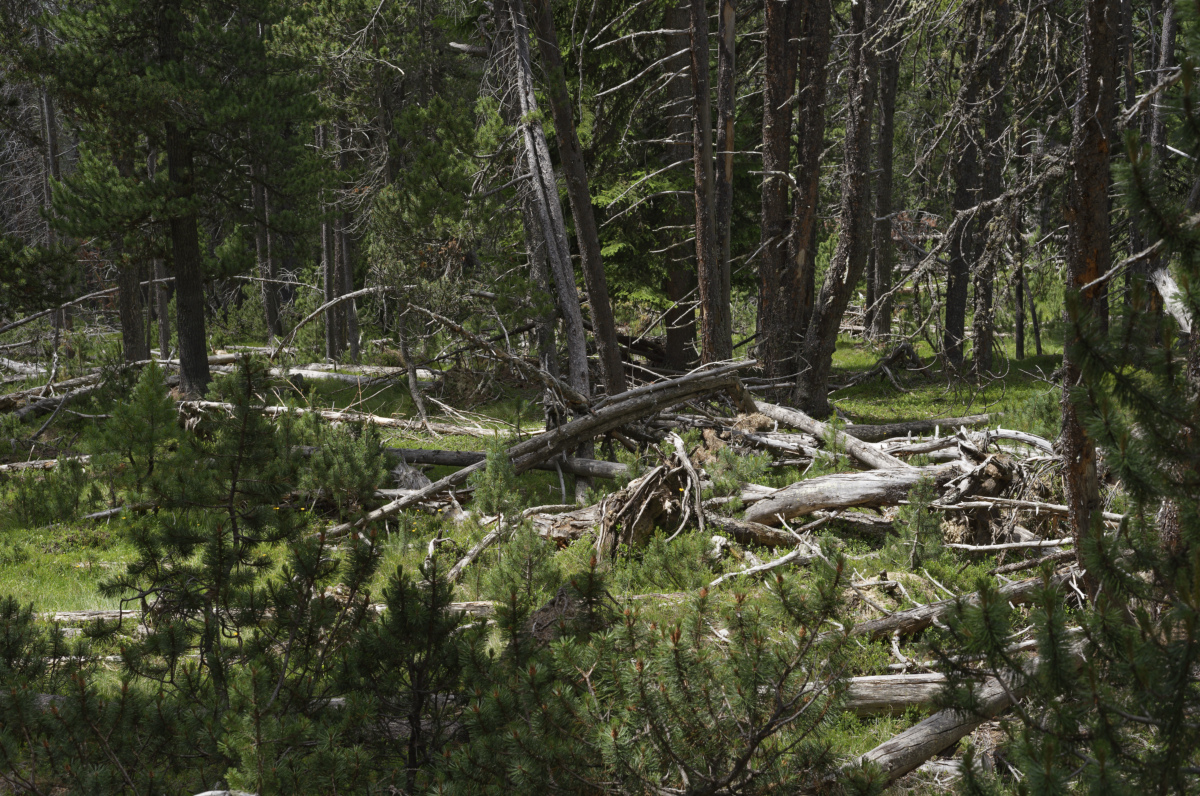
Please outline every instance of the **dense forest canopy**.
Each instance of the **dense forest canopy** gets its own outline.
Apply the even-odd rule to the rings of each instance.
[[[627,793],[635,794],[1197,792],[1200,780],[1200,290],[1200,0],[37,0],[0,0],[0,792],[40,794]]]

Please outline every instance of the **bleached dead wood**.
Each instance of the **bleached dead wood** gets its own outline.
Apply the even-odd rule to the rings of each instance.
[[[451,466],[462,467],[484,460],[487,455],[481,451],[462,451],[396,448],[386,448],[386,452],[400,457],[408,464]],[[554,462],[535,465],[532,469],[554,471],[561,467],[562,471],[567,474],[610,479],[617,478],[628,474],[628,466],[621,463],[581,458],[565,457]]]
[[[938,673],[923,673],[856,677],[849,679],[843,708],[860,716],[900,714],[913,707],[931,707],[938,693],[945,686],[945,675]]]
[[[998,497],[988,497],[984,499],[948,505],[933,504],[935,508],[946,510],[956,510],[989,509],[999,507],[1010,507],[1026,510],[1030,510],[1036,513],[1045,512],[1052,514],[1064,516],[1068,515],[1068,509],[1065,505]],[[1103,512],[1102,516],[1105,521],[1114,522],[1119,522],[1124,519],[1125,515],[1108,512]]]
[[[0,465],[0,473],[18,472],[29,470],[48,470],[56,468],[60,463],[70,460],[77,461],[83,464],[89,463],[91,457],[87,455],[79,455],[54,459],[36,460]]]
[[[47,373],[46,369],[40,366],[12,360],[0,356],[0,366],[21,374],[30,375],[43,375]]]
[[[1074,540],[1068,537],[1059,539],[980,545],[976,545],[953,543],[946,543],[944,547],[972,552],[995,552],[1016,549],[1029,549],[1058,547],[1069,544],[1073,544]]]
[[[884,785],[889,785],[916,768],[930,758],[955,744],[982,724],[1011,707],[1014,699],[1020,699],[1027,691],[1027,678],[1021,673],[1005,674],[1003,682],[993,677],[980,686],[976,693],[979,710],[971,713],[950,709],[941,710],[883,743],[851,762],[848,766],[857,766],[868,762],[878,766],[884,771]],[[1036,671],[1039,659],[1035,656],[1023,665],[1026,672]],[[1077,665],[1081,660],[1081,654],[1077,646],[1070,657]]]
[[[752,400],[757,411],[778,422],[813,435],[821,439],[831,439],[849,455],[869,467],[879,469],[911,469],[910,465],[870,444],[850,435],[838,431],[827,424],[817,420],[798,410],[781,407],[754,399]]]
[[[908,466],[862,473],[828,475],[802,481],[777,491],[748,507],[743,519],[768,525],[779,525],[781,521],[823,510],[890,505],[898,505],[922,477],[929,476],[940,486],[961,472],[958,466],[953,464],[932,467],[916,468]]]
[[[755,364],[752,359],[691,373],[685,376],[624,393],[605,405],[597,404],[590,413],[563,425],[511,446],[506,452],[516,473],[521,473],[580,444],[654,412],[669,408],[697,396],[738,385],[738,372]],[[464,468],[422,490],[420,494],[394,501],[368,514],[353,524],[347,523],[330,528],[325,534],[332,536],[343,535],[402,510],[437,492],[462,483],[474,472],[484,468],[484,461]]]
[[[843,430],[847,435],[866,442],[879,442],[890,438],[913,434],[917,435],[929,433],[933,433],[936,429],[953,430],[963,426],[975,426],[987,423],[990,416],[986,414],[972,416],[910,421],[886,424],[857,424],[845,426]]]
[[[973,594],[958,598],[951,598],[911,609],[895,612],[888,616],[854,625],[851,635],[867,635],[874,640],[895,633],[908,635],[927,628],[953,608],[961,599],[965,605],[978,602],[978,594]],[[1025,602],[1043,585],[1040,576],[1005,585],[999,589],[1000,597],[1015,605]],[[1052,575],[1049,586],[1056,588],[1065,584],[1080,572],[1076,567],[1072,566]]]
[[[496,518],[496,527],[468,550],[466,554],[455,563],[447,573],[447,579],[450,584],[457,583],[464,569],[477,559],[480,554],[500,539],[509,529],[502,515]]]
[[[268,416],[273,417],[289,414],[315,414],[332,422],[364,423],[381,427],[403,429],[413,431],[425,431],[425,427],[418,421],[408,420],[352,411],[307,409],[282,406],[264,406],[257,408]],[[432,430],[441,434],[470,436],[486,438],[497,435],[500,430],[436,423],[431,423]],[[199,412],[205,410],[217,410],[229,412],[234,408],[232,404],[220,402],[198,400],[180,402],[180,410],[186,412]]]

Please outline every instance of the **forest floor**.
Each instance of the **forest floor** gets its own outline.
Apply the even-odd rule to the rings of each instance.
[[[0,595],[10,595],[42,612],[116,609],[118,601],[101,596],[98,585],[134,557],[121,516],[103,521],[69,520],[32,528],[22,517],[21,503],[40,499],[18,475],[0,480]],[[877,423],[990,413],[989,426],[1023,430],[1052,440],[1057,435],[1059,390],[1048,379],[1061,362],[1061,350],[1048,341],[1045,355],[1012,359],[1011,341],[996,367],[998,375],[981,383],[948,379],[931,366],[924,371],[897,372],[897,385],[881,377],[831,394],[831,400],[848,423]],[[667,541],[670,530],[658,532],[642,550],[615,558],[607,574],[607,587],[614,596],[654,594],[660,597],[636,602],[642,617],[665,622],[675,618],[698,590],[725,574],[745,568],[756,552],[736,547],[714,553],[711,529],[686,531]],[[903,588],[874,587],[846,594],[856,622],[974,591],[978,580],[998,563],[998,555],[945,549],[917,571],[908,571],[883,538],[842,535],[832,541],[849,555],[855,582],[900,582]],[[404,383],[368,390],[332,382],[318,382],[308,395],[312,407],[354,409],[384,416],[413,417],[414,406]],[[447,523],[436,515],[406,513],[386,522],[385,558],[379,573],[417,567],[427,554],[428,541]],[[933,708],[917,704],[896,715],[859,718],[849,711],[836,718],[833,737],[838,754],[857,755],[897,734]],[[543,423],[535,392],[501,386],[501,394],[471,409],[471,419],[494,430],[498,439]],[[850,676],[895,674],[900,660],[925,661],[930,656],[918,633],[891,647],[886,641],[860,643]],[[764,455],[740,460],[738,477],[777,488],[805,478],[853,470],[848,458],[807,468],[776,466]],[[586,537],[539,558],[536,582],[539,602],[549,598],[565,577],[586,567],[593,545]],[[512,509],[559,503],[574,484],[553,472],[531,471],[516,478]],[[505,547],[490,548],[468,568],[457,587],[456,600],[496,600],[498,584],[490,576]],[[486,443],[478,437],[380,429],[384,446],[478,451]],[[832,382],[836,386],[871,368],[886,351],[846,337],[838,345]],[[96,419],[69,414],[54,425],[33,450],[77,449]],[[893,792],[940,792],[947,773],[929,766],[894,785]],[[26,459],[31,448],[22,444],[41,422],[5,428],[15,453],[0,456],[0,464]],[[762,588],[762,581],[740,577],[714,589],[713,600],[730,602],[739,591],[752,597]],[[466,550],[487,532],[471,518],[450,530],[456,551]],[[997,722],[988,722],[971,736],[977,747],[986,750],[1001,737]],[[623,484],[596,479],[589,494],[589,505]],[[96,403],[74,407],[81,414],[103,414],[107,407]],[[949,512],[943,525],[947,538],[962,536]],[[447,467],[424,467],[433,481],[453,471]],[[616,458],[636,467],[633,455],[621,450]],[[684,438],[692,446],[701,445],[700,434],[692,432]],[[925,362],[934,362],[927,347],[917,349]],[[778,555],[777,551],[757,550],[763,561]],[[597,450],[598,459],[614,452]],[[710,469],[729,465],[716,460]]]

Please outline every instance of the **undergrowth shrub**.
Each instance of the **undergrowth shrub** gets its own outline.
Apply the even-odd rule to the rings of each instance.
[[[3,507],[0,511],[0,522],[6,528],[20,528],[39,527],[74,519],[103,500],[98,486],[85,472],[83,465],[76,459],[64,459],[53,469],[44,471],[32,470],[19,473],[12,480]]]
[[[352,510],[366,505],[387,480],[386,454],[378,433],[373,426],[367,425],[359,432],[346,425],[318,424],[315,429],[316,447],[300,479],[300,491],[309,501],[321,496],[333,501],[340,519],[344,520]]]
[[[930,476],[922,476],[909,492],[907,504],[899,507],[894,520],[895,536],[891,537],[884,551],[884,559],[894,568],[917,571],[940,556],[943,550],[942,543],[941,514],[932,510],[931,505],[937,498],[936,482]]]

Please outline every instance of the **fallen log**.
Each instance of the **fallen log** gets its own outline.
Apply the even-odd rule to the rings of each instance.
[[[978,712],[968,712],[952,709],[942,710],[879,745],[847,764],[847,768],[860,766],[866,763],[874,764],[883,770],[884,778],[882,785],[887,786],[918,767],[931,757],[951,747],[978,727],[1010,707],[1026,693],[1028,678],[1023,674],[1012,673],[1004,676],[1004,682],[994,677],[990,678],[977,690]],[[1027,671],[1036,671],[1039,660],[1036,656],[1028,661]],[[1076,665],[1083,659],[1077,646],[1070,657]]]
[[[895,505],[906,499],[910,491],[923,476],[932,477],[940,486],[960,473],[960,468],[954,464],[921,468],[905,467],[861,473],[828,475],[799,482],[777,491],[748,507],[742,517],[746,520],[774,526],[794,517],[807,515],[819,510]]]
[[[515,472],[519,474],[580,444],[657,411],[669,408],[697,396],[739,385],[737,372],[756,364],[752,359],[692,373],[680,378],[662,382],[622,394],[604,406],[597,405],[589,414],[511,446],[506,452]],[[328,529],[325,533],[331,537],[342,535],[398,512],[437,492],[462,483],[474,472],[483,469],[486,460],[471,465],[421,490],[415,495],[392,502],[368,514],[354,523],[345,523]]]
[[[961,601],[965,604],[975,604],[978,600],[978,594],[952,598],[906,610],[895,612],[888,616],[854,625],[850,635],[866,635],[873,639],[884,638],[894,633],[908,635],[927,628]],[[1014,604],[1020,604],[1030,599],[1044,581],[1038,576],[1003,586],[998,590],[1001,598]],[[1053,575],[1050,580],[1051,587],[1060,587],[1079,574],[1077,567],[1071,566]]]
[[[989,570],[988,574],[1005,574],[1018,571],[1037,568],[1046,563],[1056,563],[1076,559],[1077,553],[1073,550],[1063,550],[1038,558],[999,566]]]
[[[938,673],[887,675],[854,677],[848,681],[843,709],[855,713],[859,716],[890,715],[902,714],[911,707],[927,708],[932,706],[937,695],[945,685],[945,675]]]
[[[1074,538],[1067,537],[1058,539],[979,545],[948,543],[944,547],[972,552],[996,552],[1006,550],[1057,547],[1074,543]]]
[[[910,434],[918,435],[932,433],[937,429],[956,429],[962,426],[977,426],[989,422],[990,414],[972,416],[910,421],[886,424],[857,424],[845,426],[843,430],[848,435],[864,442],[879,442],[894,437],[901,437]]]
[[[15,410],[12,415],[22,420],[27,417],[35,417],[53,411],[73,401],[97,391],[103,386],[99,382],[71,390],[67,393],[49,397],[28,404]]]
[[[0,366],[8,369],[20,374],[29,375],[43,375],[47,373],[46,369],[40,366],[21,362],[0,357]]]
[[[385,448],[386,452],[401,457],[406,464],[414,464],[463,467],[484,460],[487,454],[480,451],[460,451],[393,448]],[[614,479],[628,474],[628,466],[620,463],[581,458],[566,457],[555,462],[536,464],[532,469],[555,471],[560,467],[564,473],[581,476]]]
[[[714,528],[730,536],[738,543],[744,545],[756,545],[764,547],[791,547],[796,545],[795,537],[785,531],[758,523],[722,516],[706,509],[704,515],[707,522]]]
[[[852,434],[844,433],[798,410],[781,407],[752,398],[755,409],[762,414],[781,423],[813,435],[822,440],[833,439],[836,445],[844,450],[849,455],[866,466],[877,469],[911,469],[911,465],[861,440]]]
[[[0,473],[18,472],[29,470],[50,470],[56,468],[62,461],[73,460],[85,464],[90,461],[90,456],[86,455],[79,455],[54,459],[36,460],[0,465]]]
[[[387,417],[353,411],[333,410],[320,410],[279,406],[255,407],[268,416],[273,417],[289,414],[316,414],[324,419],[336,422],[365,423],[382,427],[419,431],[427,430],[425,425],[418,421]],[[431,430],[441,434],[470,436],[486,438],[499,434],[501,430],[436,423],[430,423]],[[197,400],[180,402],[180,411],[222,410],[230,413],[234,408],[232,404],[212,401]]]

